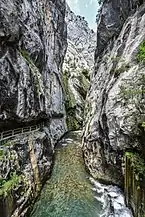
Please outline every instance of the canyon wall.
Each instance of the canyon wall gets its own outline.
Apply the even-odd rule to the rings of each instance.
[[[111,0],[112,1],[105,0],[101,9],[97,30],[97,45],[95,55],[95,69],[90,82],[91,84],[87,96],[87,100],[85,109],[86,117],[84,124],[84,133],[83,144],[85,163],[91,174],[96,178],[109,183],[113,183],[123,187],[124,185],[124,177],[126,180],[126,189],[128,197],[127,202],[132,205],[136,216],[142,216],[144,213],[144,196],[142,183],[145,178],[144,173],[145,164],[143,163],[145,158],[144,144],[145,100],[145,51],[145,5],[143,1]],[[126,170],[132,170],[134,167],[134,175],[136,177],[136,182],[130,181],[133,173]],[[135,159],[134,155],[141,157],[141,161],[137,156]],[[137,205],[137,199],[139,202],[141,205]]]
[[[89,84],[90,74],[92,73],[94,66],[94,53],[96,45],[96,33],[90,29],[87,22],[84,17],[79,16],[74,14],[71,10],[67,4],[66,11],[66,16],[65,18],[67,26],[67,38],[68,46],[64,61],[63,68],[63,73],[64,87],[66,91],[66,104],[67,124],[69,130],[77,130],[81,128],[83,123],[84,113],[84,109],[86,96]]]
[[[67,128],[66,124],[65,103],[64,90],[62,82],[62,65],[67,46],[67,42],[65,18],[65,0],[48,1],[44,0],[39,1],[35,0],[30,1],[26,0],[16,1],[18,0],[9,0],[7,1],[1,0],[0,5],[0,131],[15,130],[12,137],[1,141],[0,148],[0,216],[6,217],[13,216],[13,217],[24,216],[28,213],[42,186],[45,180],[49,177],[51,168],[54,145],[59,138],[66,132]],[[32,126],[26,134],[24,128]],[[9,132],[2,135],[9,135]],[[36,124],[36,130],[33,129]]]

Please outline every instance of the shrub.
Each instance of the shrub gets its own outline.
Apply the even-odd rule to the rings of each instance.
[[[117,76],[126,71],[130,68],[130,65],[128,64],[123,64],[123,65],[116,69],[115,72],[115,76]]]
[[[90,80],[89,70],[84,68],[83,70],[82,68],[82,73],[86,78],[86,79]]]
[[[0,179],[0,196],[4,196],[5,198],[10,192],[11,194],[11,191],[15,188],[13,187],[17,187],[21,180],[21,177],[16,174],[16,172],[14,172],[11,176],[9,180],[5,180],[1,178]]]
[[[145,63],[145,40],[140,44],[139,51],[139,52],[137,56],[137,60],[140,62]]]

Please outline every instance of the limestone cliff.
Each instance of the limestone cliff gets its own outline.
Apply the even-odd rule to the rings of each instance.
[[[17,135],[9,139],[3,141],[0,145],[0,188],[0,216],[7,217],[12,215],[16,217],[21,216],[25,216],[37,195],[45,179],[49,176],[52,159],[53,148],[55,143],[66,131],[64,93],[64,89],[62,83],[62,65],[66,49],[66,25],[64,20],[65,16],[65,0],[48,1],[31,0],[33,1],[24,0],[20,1],[14,0],[1,0],[0,5],[0,131],[4,131],[17,129],[11,133],[20,132],[17,128],[21,128],[21,135]],[[37,128],[37,131],[32,131],[25,133],[23,127],[33,126],[43,123],[43,126]]]
[[[83,17],[79,15],[75,15],[71,10],[67,4],[66,13],[66,18],[65,18],[67,25],[67,38],[73,43],[77,50],[84,58],[84,59],[89,67],[90,68],[92,69],[94,65],[94,52],[96,44],[96,32],[95,34],[94,30],[90,29],[87,22],[84,17]]]
[[[1,18],[0,39],[1,43],[0,50],[0,65],[1,69],[0,86],[0,129],[7,128],[7,122],[11,123],[13,127],[17,127],[21,123],[33,122],[46,118],[53,124],[58,118],[59,124],[63,127],[60,130],[64,131],[64,116],[65,114],[63,92],[61,76],[61,69],[66,48],[66,30],[64,22],[65,10],[65,1],[41,1],[33,0],[32,2],[26,1],[1,1]]]
[[[83,146],[86,165],[93,176],[99,179],[103,180],[123,186],[123,181],[127,174],[132,174],[127,181],[127,194],[134,210],[136,216],[143,216],[145,203],[144,198],[144,191],[140,182],[143,184],[144,164],[142,159],[138,165],[139,158],[135,161],[130,159],[136,159],[130,154],[129,167],[124,168],[124,163],[127,167],[124,156],[125,156],[127,152],[138,153],[143,158],[145,158],[144,144],[145,100],[144,92],[145,88],[145,30],[145,4],[143,1],[111,0],[112,1],[105,0],[102,6],[97,31],[97,45],[95,55],[95,70],[91,80],[91,86],[88,92],[86,107],[86,115]],[[133,164],[134,173],[132,173],[127,169],[131,167]],[[138,178],[131,178],[133,174],[135,177],[138,172]],[[124,170],[128,171],[126,175],[124,174]],[[135,183],[128,180],[136,180]],[[144,205],[139,205],[137,201],[141,201],[139,203]],[[140,191],[138,186],[140,186]]]
[[[96,33],[89,28],[88,24],[83,17],[74,14],[71,10],[67,4],[66,15],[65,19],[67,24],[67,38],[68,46],[64,61],[63,67],[63,71],[64,85],[66,92],[66,104],[67,120],[68,128],[73,130],[78,129],[82,127],[84,112],[84,107],[86,95],[89,84],[89,78],[92,71],[94,67],[94,55],[96,40]]]

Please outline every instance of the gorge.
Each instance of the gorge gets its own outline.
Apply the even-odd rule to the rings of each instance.
[[[85,18],[73,13],[65,0],[0,0],[0,139],[0,217],[116,217],[145,217],[145,107],[145,0],[107,0],[101,1],[97,24],[97,33],[89,28]]]

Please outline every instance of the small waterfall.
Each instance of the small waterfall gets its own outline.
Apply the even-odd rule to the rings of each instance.
[[[93,190],[96,192],[96,198],[102,205],[102,215],[101,213],[100,217],[133,217],[132,213],[131,212],[126,206],[125,202],[125,198],[122,192],[117,186],[100,184],[100,183],[96,181],[92,178],[90,178],[91,182],[94,186]]]

